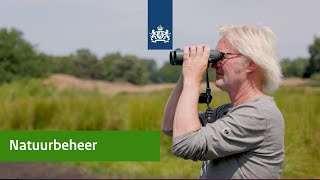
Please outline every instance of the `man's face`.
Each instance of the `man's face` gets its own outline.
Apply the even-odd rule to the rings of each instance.
[[[216,81],[215,83],[218,88],[227,92],[232,92],[237,91],[246,78],[246,74],[244,69],[245,67],[242,60],[243,56],[231,45],[226,37],[222,37],[219,41],[217,45],[216,50],[223,53],[229,53],[231,54],[226,54],[223,59],[218,62],[212,64],[211,66],[212,68],[216,68]]]

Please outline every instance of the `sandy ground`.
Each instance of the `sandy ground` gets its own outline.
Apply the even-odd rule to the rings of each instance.
[[[60,74],[53,75],[44,82],[48,83],[52,83],[56,85],[59,89],[63,89],[74,88],[88,90],[97,90],[103,93],[111,94],[115,94],[121,92],[147,92],[158,91],[166,89],[172,89],[175,87],[175,83],[155,84],[140,86],[135,85],[128,83],[112,83],[104,81],[94,80],[86,80],[77,78],[73,76]],[[296,78],[292,78],[288,79],[284,79],[281,85],[289,86],[293,86],[306,84],[307,80]],[[210,86],[212,90],[218,90],[211,81]],[[205,84],[203,83],[201,88],[205,89]]]
[[[97,90],[103,93],[114,94],[121,92],[148,92],[155,91],[172,88],[176,85],[172,84],[159,84],[151,85],[139,86],[128,83],[122,82],[111,83],[106,81],[80,79],[73,76],[61,74],[55,74],[48,78],[45,82],[48,83],[52,83],[62,90],[64,89],[73,88],[88,90]]]
[[[79,169],[68,167],[61,163],[43,163],[33,162],[31,163],[0,163],[0,178],[8,178],[19,179],[23,178],[34,179],[48,179],[81,179],[96,178],[92,175],[90,175],[80,171]],[[48,83],[49,82],[55,84],[59,89],[76,88],[88,90],[97,90],[103,93],[111,94],[115,94],[121,92],[149,92],[162,90],[167,89],[173,89],[176,84],[157,84],[153,85],[137,86],[127,83],[111,83],[103,81],[89,80],[85,80],[73,77],[73,76],[58,74],[53,75],[44,82]],[[283,81],[283,85],[288,86],[304,85],[308,81],[296,78],[295,78],[293,79],[287,79]],[[210,86],[211,86],[213,90],[217,90],[212,82]],[[201,86],[205,87],[205,83]]]

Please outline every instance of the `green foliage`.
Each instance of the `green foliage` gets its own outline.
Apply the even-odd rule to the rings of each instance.
[[[175,83],[179,78],[181,71],[181,66],[173,66],[167,61],[159,70],[155,61],[151,59],[139,59],[138,57],[130,55],[123,56],[119,53],[115,53],[107,55],[100,59],[88,49],[78,49],[75,54],[71,54],[66,56],[51,56],[41,53],[37,53],[33,46],[22,38],[23,33],[15,29],[8,30],[6,29],[0,29],[0,83],[13,81],[25,78],[36,77],[45,77],[51,73],[61,73],[73,75],[80,78],[93,79],[97,79],[109,81],[121,81],[141,85],[149,83]],[[305,77],[309,78],[314,72],[320,72],[320,38],[315,38],[314,42],[309,47],[309,51],[311,56],[309,60],[305,58],[287,59],[282,60],[281,64],[283,71],[284,77]],[[212,69],[208,73],[213,74]],[[210,76],[211,80],[215,76]]]
[[[80,78],[93,79],[100,79],[110,81],[123,81],[135,84],[144,84],[152,82],[151,75],[157,71],[156,62],[153,60],[144,60],[140,59],[135,56],[122,56],[118,53],[107,55],[100,60],[88,49],[78,49],[75,54],[64,56],[51,56],[44,54],[40,54],[35,51],[32,45],[22,38],[22,32],[15,29],[10,30],[4,29],[0,29],[0,83],[7,82],[32,77],[44,77],[51,73],[63,73],[73,75]]]
[[[158,70],[160,71],[155,72],[152,76],[152,81],[158,83],[168,82],[173,83],[178,81],[181,71],[181,66],[173,66],[168,62],[167,62]]]
[[[118,77],[117,78],[113,72],[113,65],[115,62],[116,61],[122,58],[121,54],[119,53],[114,53],[103,57],[98,63],[98,65],[100,68],[98,74],[99,79],[101,79],[109,81],[115,81]]]
[[[146,70],[146,74],[148,83],[152,83],[156,82],[155,80],[156,74],[158,70],[156,61],[151,59],[142,59],[141,62],[143,66],[144,66]]]
[[[320,152],[318,148],[320,147],[320,141],[317,140],[320,138],[320,103],[319,99],[320,95],[320,89],[306,86],[307,87],[282,87],[279,92],[276,93],[274,97],[276,102],[284,117],[286,125],[285,132],[285,160],[283,165],[282,178],[316,178],[320,176],[320,172],[318,167],[320,167]]]
[[[303,74],[308,64],[308,59],[306,58],[300,58],[302,57],[291,60],[287,58],[286,58],[281,61],[281,66],[283,73],[284,77],[302,77]]]
[[[310,80],[310,84],[316,86],[320,86],[320,73],[315,73],[311,75]]]
[[[150,74],[154,71],[156,71],[156,62],[153,60],[143,60],[139,59],[135,56],[123,56],[118,53],[110,54],[105,56],[100,60],[93,54],[87,49],[79,49],[75,55],[66,56],[62,57],[50,57],[49,59],[51,66],[51,72],[58,73],[64,73],[76,76],[77,77],[89,79],[97,79],[109,81],[113,82],[116,81],[128,82],[139,85],[144,84],[150,82]]]
[[[308,49],[309,49],[310,57],[309,65],[307,66],[303,75],[303,77],[308,78],[314,73],[319,72],[320,72],[320,37],[315,37],[313,44],[310,45]]]
[[[45,77],[50,73],[61,73],[73,75],[80,78],[91,79],[97,79],[111,81],[121,81],[141,85],[149,83],[155,83],[176,82],[178,79],[181,71],[181,67],[175,67],[167,63],[159,70],[155,61],[151,59],[140,59],[135,56],[129,55],[123,56],[119,53],[115,53],[107,55],[100,59],[88,49],[78,49],[75,54],[64,56],[52,56],[36,52],[31,44],[24,40],[21,32],[15,29],[10,30],[4,29],[0,29],[0,83],[7,82],[32,77]]]
[[[149,72],[153,72],[157,70],[157,66],[156,62],[152,59],[143,59],[141,60],[143,65],[145,66],[147,71]]]
[[[34,49],[30,43],[23,39],[23,33],[15,29],[8,30],[6,29],[0,29],[0,83],[6,82],[10,82],[17,79],[35,77],[45,77],[48,73],[48,65],[46,61],[45,62],[46,56],[43,54],[38,54]]]
[[[78,50],[77,50],[76,54],[71,56],[72,62],[71,70],[71,74],[75,76],[80,78],[93,79],[98,76],[96,70],[97,65],[98,61],[97,57],[93,54],[87,49],[80,49]]]
[[[313,44],[312,43],[309,47],[309,52],[311,56],[310,63],[310,65],[314,67],[315,72],[320,72],[320,37],[316,37],[318,38],[315,38]]]
[[[68,90],[60,92],[52,85],[43,84],[40,80],[30,80],[32,81],[16,82],[1,86],[0,91],[0,127],[4,129],[19,129],[23,130],[38,129],[53,129],[78,130],[109,129],[107,130],[127,129],[127,124],[123,116],[119,116],[122,110],[118,108],[122,101],[117,101],[117,96],[111,97],[94,91]]]
[[[73,59],[71,55],[69,56],[53,56],[47,57],[47,58],[50,68],[51,73],[55,73],[70,74],[72,75],[72,73]]]
[[[104,57],[99,61],[98,66],[100,67],[98,75],[99,78],[104,80],[113,81],[126,81],[135,84],[146,84],[148,81],[148,75],[147,68],[150,68],[146,65],[142,63],[144,62],[140,60],[135,56],[122,56],[118,53],[114,54],[111,54]]]
[[[320,81],[320,73],[315,73],[311,76],[311,80],[316,81]]]

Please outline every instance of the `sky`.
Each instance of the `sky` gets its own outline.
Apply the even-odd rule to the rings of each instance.
[[[23,32],[26,40],[35,46],[38,51],[53,55],[67,55],[81,48],[87,48],[99,57],[116,52],[126,55],[135,55],[141,58],[151,58],[156,60],[160,65],[168,61],[169,50],[147,50],[148,39],[148,31],[147,27],[148,21],[148,0],[0,0],[0,28],[15,28]],[[279,51],[280,58],[287,58],[308,57],[308,47],[313,41],[315,36],[320,36],[320,0],[314,0],[190,0],[173,0],[173,47],[177,48],[202,43],[206,43],[214,49],[219,39],[217,31],[220,26],[238,24],[254,24],[270,26],[278,37]]]

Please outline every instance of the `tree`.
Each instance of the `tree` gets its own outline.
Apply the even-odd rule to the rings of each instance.
[[[173,66],[168,62],[166,62],[159,70],[154,76],[156,77],[153,77],[154,81],[154,82],[159,83],[167,82],[174,83],[178,81],[181,71],[181,66]]]
[[[16,29],[12,29],[8,30],[4,28],[5,29],[0,29],[0,82],[10,82],[17,79],[33,77],[43,77],[49,74],[48,65],[46,59],[46,55],[37,53],[32,45],[25,40],[22,33]]]
[[[122,57],[120,53],[114,53],[104,56],[98,63],[99,70],[98,73],[98,78],[101,79],[109,81],[114,81],[118,78],[113,71],[114,67],[114,62],[120,60]]]
[[[99,61],[98,65],[100,68],[99,78],[110,81],[126,81],[135,84],[144,84],[148,82],[148,80],[147,67],[135,56],[122,56],[118,53],[108,55],[104,57]]]
[[[156,74],[158,70],[156,61],[152,59],[142,59],[141,62],[142,64],[146,70],[147,71],[146,74],[148,82],[148,83],[152,82],[156,82],[156,76],[157,76]]]
[[[73,61],[72,56],[49,56],[47,57],[49,64],[50,68],[50,72],[53,73],[71,74],[72,74],[72,69]]]
[[[313,44],[310,45],[308,49],[309,49],[310,56],[309,65],[307,66],[303,75],[304,78],[309,78],[313,73],[320,72],[320,37],[316,37],[314,40]]]
[[[308,60],[309,59],[300,57],[292,60],[288,58],[283,59],[281,62],[282,71],[285,78],[286,77],[302,77],[304,71],[308,64]]]
[[[71,74],[77,77],[81,78],[85,78],[94,79],[98,76],[98,72],[97,68],[98,60],[96,56],[92,53],[91,53],[89,49],[81,49],[77,50],[76,54],[71,56],[72,61]]]

